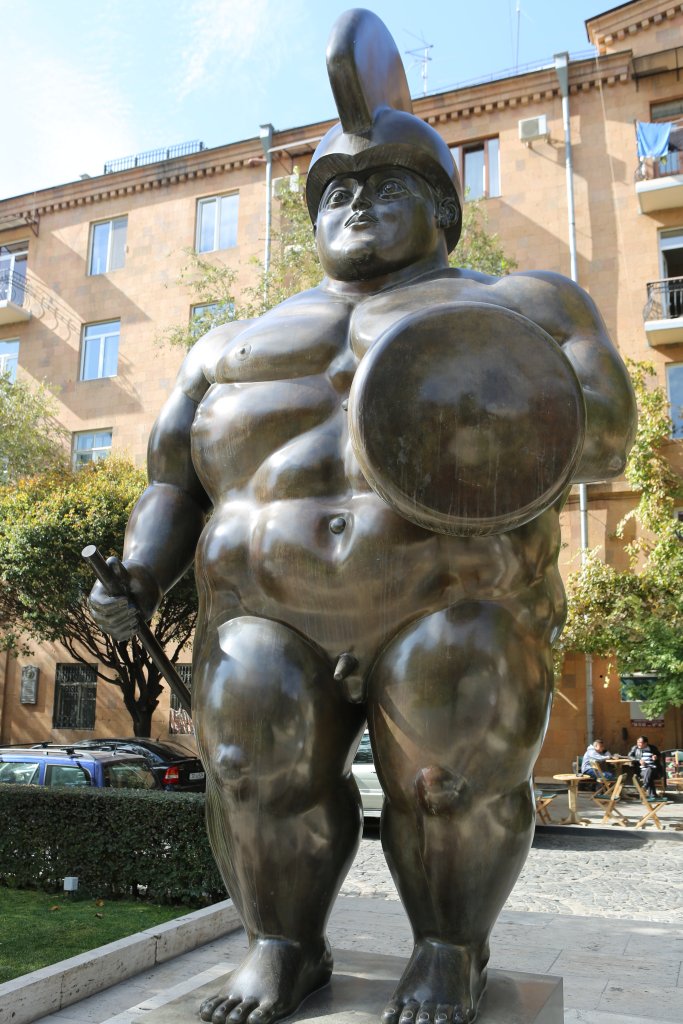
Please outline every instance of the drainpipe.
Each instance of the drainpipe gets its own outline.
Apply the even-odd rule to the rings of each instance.
[[[568,236],[570,259],[570,275],[572,280],[578,284],[575,212],[572,153],[571,142],[569,104],[569,76],[568,71],[569,55],[566,51],[554,55],[554,62],[561,93],[565,151],[566,184],[568,215]],[[586,727],[588,744],[592,741],[594,728],[593,701],[593,665],[591,656],[586,654],[585,661]],[[580,535],[581,539],[581,559],[582,565],[586,563],[588,548],[588,517],[587,484],[579,484]]]
[[[266,161],[266,180],[265,233],[264,272],[264,300],[267,300],[268,276],[270,261],[271,237],[272,179],[272,145],[274,128],[272,124],[268,123],[259,126],[259,136]]]

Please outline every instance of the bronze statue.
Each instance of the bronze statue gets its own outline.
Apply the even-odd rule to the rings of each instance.
[[[489,933],[527,857],[535,820],[530,779],[549,716],[552,685],[551,644],[562,628],[566,603],[557,563],[560,513],[571,481],[601,481],[622,472],[635,427],[634,398],[627,374],[591,299],[572,282],[554,273],[519,273],[500,279],[448,268],[447,256],[459,237],[463,195],[450,151],[437,133],[413,114],[400,56],[383,23],[369,11],[353,10],[337,20],[328,51],[328,68],[341,121],[319,144],[307,178],[307,195],[325,279],[256,320],[212,329],[189,353],[149,441],[149,486],[132,513],[123,554],[135,596],[148,617],[194,559],[202,609],[193,650],[193,720],[207,775],[207,819],[214,853],[251,941],[249,951],[222,991],[201,1005],[203,1021],[269,1024],[292,1013],[306,995],[329,980],[333,964],[325,932],[329,912],[359,844],[363,814],[350,768],[366,719],[386,800],[382,821],[383,848],[414,931],[415,950],[382,1019],[387,1024],[460,1024],[474,1020],[485,984]],[[91,599],[100,623],[117,637],[129,636],[134,618],[126,599],[110,600],[97,583]]]

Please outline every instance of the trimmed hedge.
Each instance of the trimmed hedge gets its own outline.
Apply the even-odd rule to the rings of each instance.
[[[131,790],[85,789],[51,789],[28,786],[1,785],[0,789],[0,884],[18,888],[35,888],[60,892],[64,876],[79,876],[79,891],[93,896],[121,897],[140,894],[153,901],[201,905],[225,899],[226,893],[210,849],[205,827],[203,794],[179,794]]]

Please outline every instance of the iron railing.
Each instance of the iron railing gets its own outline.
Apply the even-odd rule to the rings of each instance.
[[[643,311],[644,321],[670,319],[683,317],[683,277],[675,277],[647,283],[647,301]]]
[[[26,280],[24,275],[15,271],[7,270],[2,270],[0,273],[0,301],[10,301],[18,306],[23,306],[26,293]]]
[[[642,159],[636,169],[634,177],[635,181],[651,180],[667,176],[676,175],[683,172],[683,153],[677,150],[671,150],[659,158],[650,157]]]
[[[179,157],[203,151],[205,147],[203,142],[197,140],[178,144],[167,148],[163,148],[147,151],[134,155],[109,161],[104,164],[104,174],[109,174]]]

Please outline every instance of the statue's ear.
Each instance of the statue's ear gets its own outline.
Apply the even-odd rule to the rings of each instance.
[[[460,217],[460,208],[456,198],[448,197],[439,200],[436,212],[436,216],[437,226],[443,230],[447,230],[453,227],[457,224]]]

